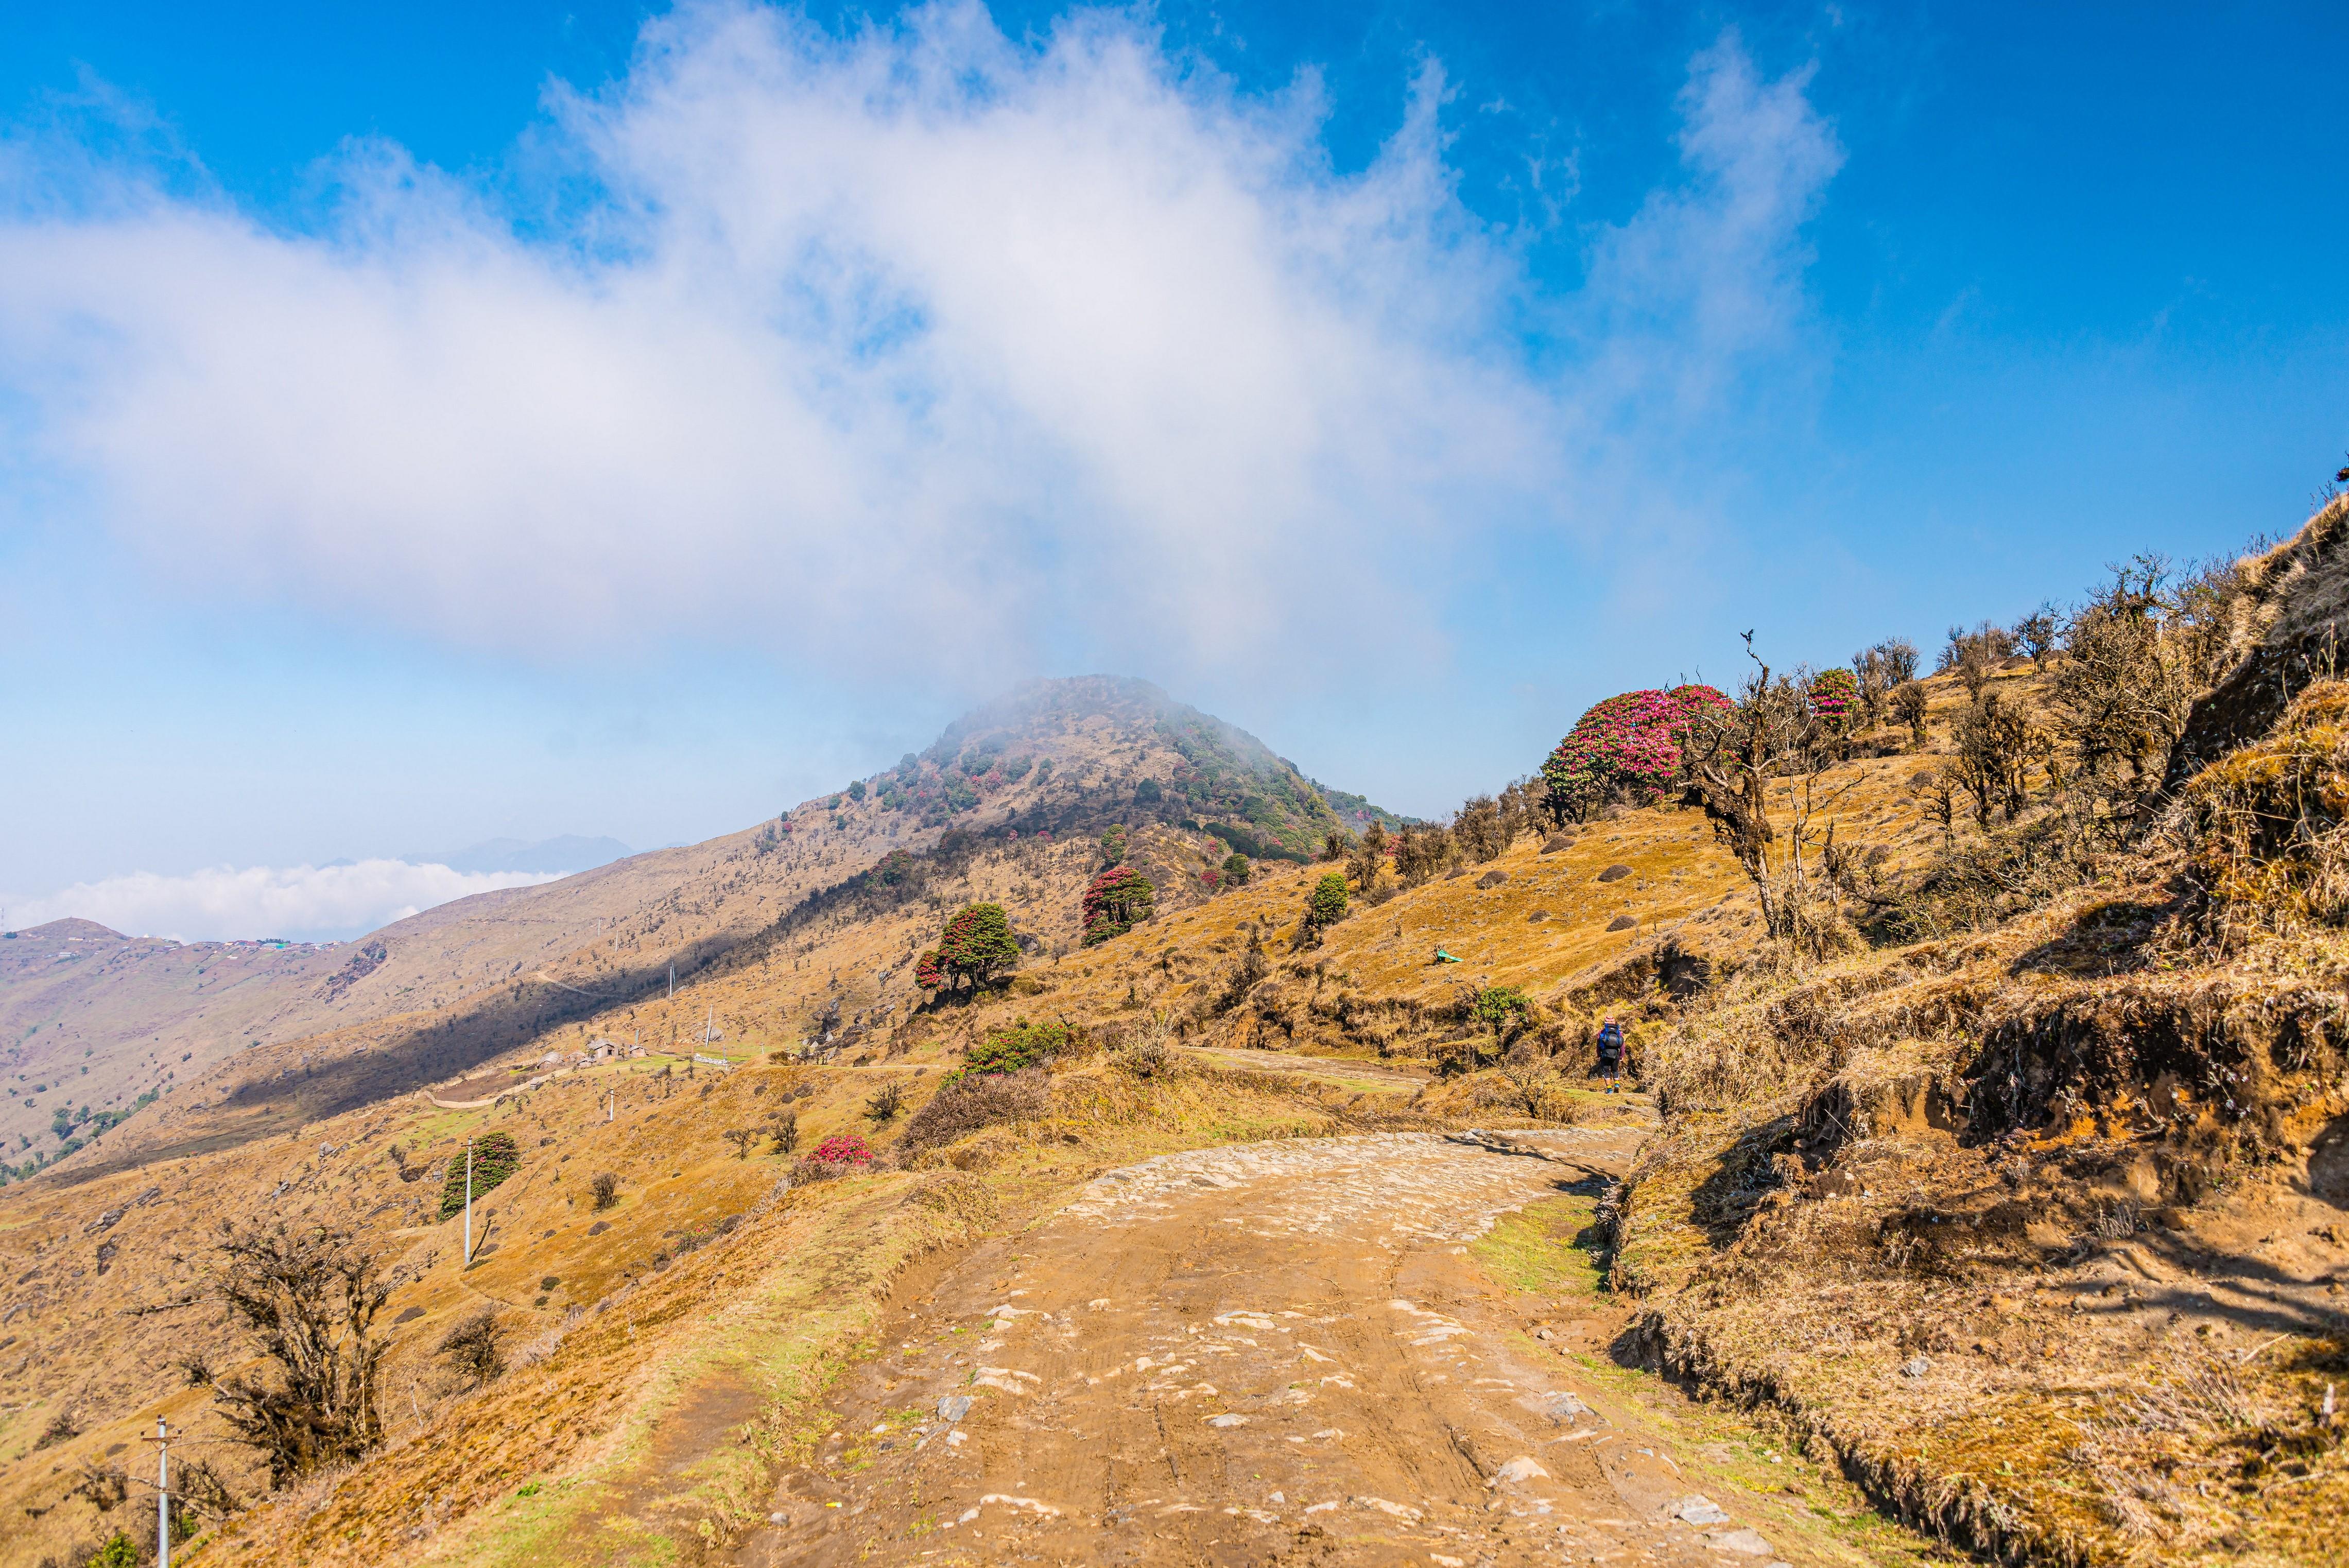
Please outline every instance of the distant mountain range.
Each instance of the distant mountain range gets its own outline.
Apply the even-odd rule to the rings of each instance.
[[[568,834],[534,842],[513,838],[493,838],[453,853],[402,856],[411,864],[440,864],[459,872],[481,874],[509,872],[537,874],[572,873],[592,869],[628,857],[634,852],[624,843],[607,836],[589,837]]]

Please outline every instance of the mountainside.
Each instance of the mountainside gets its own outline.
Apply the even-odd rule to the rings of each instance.
[[[1954,635],[1940,672],[1861,690],[1847,670],[1713,693],[1668,759],[1535,815],[1532,785],[1307,860],[1354,801],[1317,787],[1258,742],[1132,680],[1043,682],[965,718],[928,751],[742,834],[438,914],[335,995],[376,1014],[240,1051],[50,1171],[1,1191],[0,1510],[28,1521],[0,1563],[86,1563],[131,1484],[110,1469],[160,1413],[188,1430],[238,1503],[201,1515],[201,1564],[991,1562],[1029,1555],[1326,1562],[1649,1560],[1948,1561],[1917,1534],[2009,1561],[2120,1565],[2329,1563],[2349,1512],[2349,1454],[2332,1388],[2349,1370],[2349,1096],[2344,1096],[2349,693],[2337,657],[2342,502],[2280,552],[2169,587],[2125,576],[2033,659],[1984,629]],[[336,1226],[386,1272],[381,1445],[276,1488],[212,1391],[267,1369],[222,1304],[221,1238],[279,1222]],[[1658,1374],[1724,1397],[1674,1442],[1637,1425],[1679,1398]],[[1598,1029],[1622,1023],[1640,1093],[1599,1093]],[[492,1158],[467,1266],[460,1198],[468,1147]],[[1698,701],[1636,692],[1599,706],[1687,715]],[[1123,929],[1084,908],[1106,886],[1137,901]]]
[[[1035,682],[957,722],[923,755],[797,807],[761,826],[698,845],[640,854],[548,885],[482,894],[434,908],[348,944],[173,943],[106,934],[0,946],[0,1069],[16,1088],[0,1119],[13,1162],[22,1164],[88,1137],[88,1122],[66,1137],[53,1132],[55,1111],[123,1112],[149,1090],[167,1097],[162,1112],[106,1136],[108,1158],[139,1158],[171,1142],[252,1136],[462,1073],[546,1029],[650,995],[767,929],[802,900],[850,879],[892,855],[926,854],[947,837],[1035,842],[1095,831],[1112,820],[1192,824],[1229,852],[1298,857],[1340,821],[1318,789],[1252,736],[1178,702],[1145,681],[1099,676]],[[1205,867],[1197,857],[1143,869],[1171,888]],[[766,1025],[781,1038],[810,1022],[797,1012]],[[215,1068],[221,1075],[192,1097],[181,1090]]]

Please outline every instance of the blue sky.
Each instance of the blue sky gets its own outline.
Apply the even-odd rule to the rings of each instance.
[[[2348,442],[2342,124],[2311,68],[2349,45],[2338,7],[1392,5],[789,12],[514,5],[493,7],[0,7],[0,720],[16,743],[0,782],[0,895],[47,911],[68,885],[450,849],[495,835],[608,834],[643,846],[731,830],[925,742],[959,707],[1024,674],[1128,670],[1255,730],[1315,775],[1423,813],[1526,771],[1588,701],[1681,674],[1734,675],[1743,628],[1784,661],[1837,662],[1858,645],[2074,595],[2125,553],[2209,554],[2295,524]]]

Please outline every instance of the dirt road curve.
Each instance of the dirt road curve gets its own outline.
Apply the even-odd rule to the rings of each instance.
[[[1552,1345],[1526,1336],[1524,1312],[1487,1279],[1466,1246],[1505,1211],[1564,1190],[1588,1191],[1635,1147],[1636,1131],[1569,1129],[1525,1138],[1579,1166],[1497,1153],[1422,1133],[1265,1144],[1169,1156],[1102,1177],[1050,1222],[901,1291],[878,1357],[842,1391],[847,1421],[814,1469],[793,1475],[740,1560],[758,1568],[874,1563],[1435,1564],[1591,1562],[1765,1565],[1778,1549],[1699,1494],[1661,1444],[1609,1423],[1597,1391],[1577,1387]]]

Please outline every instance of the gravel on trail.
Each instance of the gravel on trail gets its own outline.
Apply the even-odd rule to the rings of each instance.
[[[1629,1160],[1644,1128],[1511,1133],[1503,1147],[1423,1132],[1292,1140],[1182,1152],[1102,1174],[1051,1219],[900,1289],[874,1360],[843,1381],[843,1422],[814,1465],[791,1475],[738,1560],[764,1568],[859,1563],[1771,1563],[1775,1549],[1694,1489],[1661,1444],[1610,1423],[1554,1349],[1526,1336],[1525,1313],[1485,1275],[1467,1248],[1504,1213],[1565,1190],[1587,1193]]]

